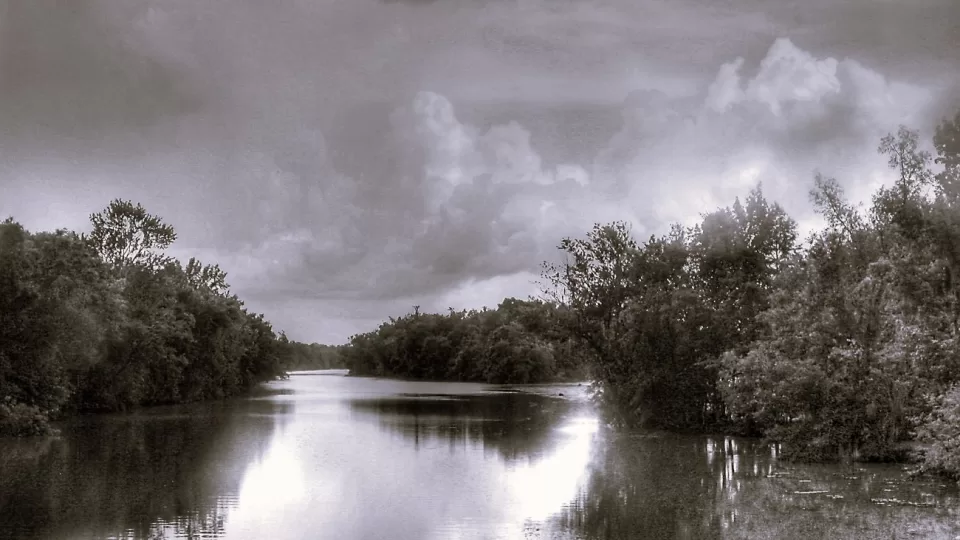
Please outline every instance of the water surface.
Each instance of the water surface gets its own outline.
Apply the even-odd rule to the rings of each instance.
[[[778,463],[775,450],[754,441],[718,437],[641,434],[614,435],[601,429],[580,385],[506,387],[474,384],[409,382],[343,377],[341,372],[308,372],[268,385],[251,397],[224,402],[152,409],[131,414],[85,416],[62,424],[59,438],[0,441],[0,538],[47,539],[154,538],[454,540],[458,539],[763,538],[952,538],[960,536],[960,499],[955,488],[937,482],[907,482],[901,466],[799,466]]]

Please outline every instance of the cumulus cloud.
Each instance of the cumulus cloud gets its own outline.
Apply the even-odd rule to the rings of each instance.
[[[885,163],[875,152],[878,139],[901,123],[926,128],[929,107],[939,97],[920,87],[893,81],[851,59],[817,58],[783,37],[774,42],[752,76],[745,73],[745,59],[738,58],[721,66],[700,103],[681,102],[653,92],[632,95],[625,103],[624,127],[612,140],[600,162],[605,173],[619,179],[617,185],[626,185],[639,221],[648,228],[661,230],[665,222],[695,220],[698,214],[729,203],[759,181],[763,183],[768,197],[781,201],[799,218],[810,216],[806,195],[815,168],[858,187],[887,174]]]
[[[731,202],[759,181],[801,221],[810,216],[807,193],[814,168],[838,177],[860,199],[889,172],[875,151],[878,139],[902,123],[926,130],[947,109],[929,67],[949,65],[960,49],[949,47],[952,0],[923,0],[924,8],[874,7],[896,29],[896,57],[871,27],[855,24],[865,0],[816,0],[798,9],[780,4],[761,16],[685,2],[653,5],[617,0],[564,4],[493,2],[466,5],[278,0],[274,3],[174,0],[168,2],[87,0],[69,1],[8,2],[0,16],[0,183],[0,214],[12,213],[32,228],[82,225],[87,215],[117,196],[139,200],[179,229],[175,255],[221,263],[237,293],[296,338],[337,340],[417,305],[428,310],[496,304],[504,295],[534,294],[539,262],[559,256],[554,247],[563,236],[583,234],[595,221],[628,220],[641,238]],[[940,21],[918,41],[911,30],[934,8]],[[828,33],[825,21],[845,21]]]
[[[837,60],[833,58],[818,60],[808,53],[797,48],[789,39],[781,38],[776,40],[761,63],[757,74],[744,88],[740,88],[738,72],[743,63],[743,59],[739,58],[732,64],[725,64],[710,90],[722,88],[727,90],[723,96],[726,106],[719,110],[723,110],[732,103],[747,101],[754,101],[766,105],[775,116],[781,116],[783,105],[795,102],[818,102],[826,96],[840,92],[840,83],[837,77]],[[717,101],[720,96],[708,95],[708,102]]]
[[[321,299],[390,300],[443,294],[467,281],[480,281],[534,270],[564,234],[574,234],[589,225],[588,216],[575,207],[589,200],[589,174],[581,167],[569,164],[547,170],[530,144],[530,134],[516,123],[494,126],[484,132],[458,121],[452,104],[444,96],[422,91],[406,106],[394,114],[394,138],[404,142],[410,155],[421,156],[391,176],[364,186],[329,167],[323,138],[316,135],[300,153],[314,165],[298,169],[296,160],[273,159],[268,165],[249,164],[248,170],[271,171],[261,184],[250,216],[260,229],[257,241],[228,257],[224,264],[235,267],[233,282],[256,296],[312,297]],[[265,155],[249,159],[265,161]]]
[[[727,205],[761,181],[769,198],[781,201],[794,216],[807,223],[813,218],[807,196],[815,168],[837,176],[860,199],[890,174],[875,150],[879,137],[904,122],[923,120],[923,109],[937,97],[919,88],[891,80],[851,59],[819,58],[780,38],[752,69],[740,57],[720,67],[714,79],[697,98],[675,98],[658,91],[635,91],[621,105],[623,124],[591,163],[545,166],[527,129],[513,120],[483,129],[460,120],[453,102],[439,94],[424,90],[390,114],[383,146],[397,157],[388,175],[360,180],[339,172],[331,163],[325,137],[316,130],[305,130],[273,154],[246,153],[244,169],[263,178],[250,184],[246,247],[210,255],[230,270],[233,284],[256,303],[283,307],[295,325],[308,325],[298,313],[307,313],[311,305],[346,319],[371,328],[387,315],[403,313],[416,303],[429,311],[495,305],[505,295],[535,295],[539,263],[557,258],[556,245],[563,236],[583,234],[593,223],[622,219],[632,223],[638,237],[664,232],[672,222],[692,223],[702,213]]]

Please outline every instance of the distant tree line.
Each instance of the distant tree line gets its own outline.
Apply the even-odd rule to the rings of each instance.
[[[878,148],[898,175],[894,184],[877,189],[867,209],[849,203],[837,181],[817,175],[810,198],[827,225],[799,244],[796,225],[778,204],[767,202],[759,186],[743,201],[707,214],[695,227],[674,226],[670,233],[637,243],[623,222],[597,226],[583,239],[564,239],[560,246],[569,262],[543,268],[550,292],[573,316],[561,319],[566,332],[593,352],[589,357],[600,400],[610,421],[618,425],[704,431],[720,429],[761,436],[782,443],[789,458],[808,460],[851,459],[882,460],[898,458],[909,441],[922,442],[925,470],[960,475],[960,114],[940,125],[934,138],[936,157],[918,149],[918,134],[905,128],[883,138]]]
[[[281,377],[291,360],[299,365],[335,365],[338,361],[313,346],[290,342],[282,333],[278,336],[263,316],[246,310],[241,300],[229,293],[225,274],[217,265],[205,265],[192,258],[185,266],[162,253],[177,237],[174,229],[136,203],[115,199],[104,211],[91,215],[92,231],[88,236],[65,230],[32,234],[11,218],[0,223],[0,435],[40,434],[48,431],[48,421],[66,413],[84,411],[119,411],[142,405],[169,404],[235,396],[261,382]]]
[[[290,341],[285,366],[289,371],[298,371],[345,368],[346,366],[342,353],[347,345],[339,345],[335,346],[315,343],[308,344]]]
[[[496,383],[532,383],[583,378],[585,362],[581,358],[583,350],[559,321],[568,315],[568,311],[550,302],[507,298],[495,309],[456,311],[451,308],[447,314],[424,314],[416,306],[414,312],[399,318],[391,318],[374,331],[353,336],[341,354],[353,374],[428,380],[464,381]]]

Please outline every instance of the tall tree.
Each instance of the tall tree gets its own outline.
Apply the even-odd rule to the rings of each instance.
[[[223,295],[227,294],[229,287],[226,281],[227,274],[217,265],[203,265],[200,261],[195,258],[191,258],[188,263],[184,271],[191,285],[196,288],[209,290],[211,292],[218,295]]]
[[[934,139],[934,144],[937,154],[936,163],[943,166],[943,170],[936,177],[942,193],[951,201],[956,201],[960,196],[960,112],[951,120],[945,120],[937,127]]]
[[[162,255],[162,251],[172,244],[177,236],[173,227],[165,223],[159,217],[149,214],[141,204],[115,198],[103,211],[92,214],[90,218],[93,229],[88,238],[103,259],[118,269],[125,269],[132,266],[146,266],[158,269],[170,259]]]

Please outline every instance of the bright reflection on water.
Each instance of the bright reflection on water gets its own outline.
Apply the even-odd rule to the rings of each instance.
[[[577,385],[504,388],[473,384],[405,382],[309,374],[272,384],[251,398],[222,403],[155,409],[129,415],[90,416],[69,422],[58,439],[0,441],[0,538],[58,538],[404,539],[799,538],[952,538],[960,533],[957,490],[934,482],[908,482],[899,466],[789,466],[777,463],[775,448],[727,437],[692,437],[654,433],[613,435],[602,428]]]
[[[274,399],[294,402],[294,421],[272,440],[268,452],[248,468],[239,488],[238,506],[224,527],[227,538],[300,538],[308,530],[310,538],[517,538],[578,496],[598,425],[593,415],[566,416],[578,410],[589,411],[585,404],[530,394],[491,392],[489,387],[477,385],[412,383],[364,379],[339,379],[311,377],[299,392]]]
[[[555,513],[576,497],[590,459],[590,452],[593,441],[592,435],[599,429],[597,419],[588,417],[572,419],[557,430],[566,437],[552,454],[536,462],[508,468],[506,478],[515,499],[515,517],[521,520],[526,519],[540,521]]]
[[[579,417],[566,422],[556,430],[563,435],[563,440],[552,454],[532,463],[524,463],[507,468],[505,476],[513,502],[507,505],[513,522],[504,538],[522,538],[525,529],[537,533],[537,527],[531,524],[541,522],[565,507],[576,498],[590,460],[590,451],[599,425],[595,417]]]

